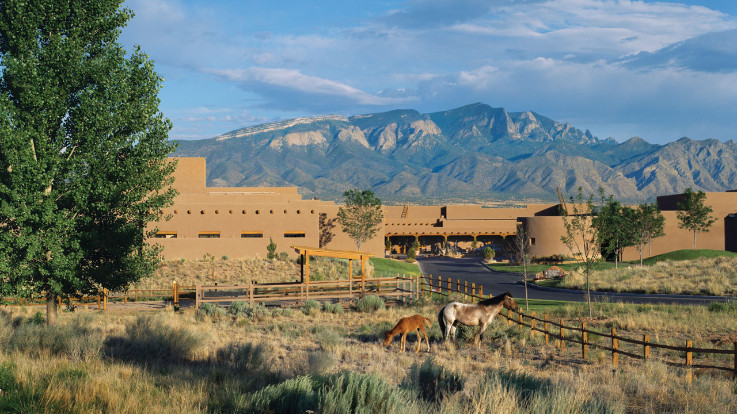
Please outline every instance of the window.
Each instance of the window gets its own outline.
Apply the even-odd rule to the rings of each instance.
[[[154,238],[167,238],[165,239],[172,238],[177,238],[177,232],[175,231],[160,231],[154,235]]]
[[[218,231],[206,231],[204,232],[199,232],[198,234],[198,238],[220,238],[220,232]]]
[[[530,241],[530,243],[533,247],[535,244],[535,238],[531,238]]]
[[[241,232],[241,238],[263,238],[263,233],[261,232]]]
[[[302,238],[306,237],[306,236],[305,232],[285,232],[284,235],[285,238]]]

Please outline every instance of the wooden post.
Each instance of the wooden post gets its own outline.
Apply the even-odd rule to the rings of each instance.
[[[546,314],[544,316],[544,336],[545,344],[548,344],[549,342],[549,316],[550,315]]]
[[[588,357],[588,348],[587,333],[586,328],[587,330],[587,326],[585,321],[582,321],[582,353],[583,359],[587,359]]]
[[[452,290],[452,281],[451,277],[448,277],[448,286],[446,296],[448,299]]]
[[[195,309],[198,309],[200,305],[201,293],[201,286],[198,284],[196,284],[195,289]]]
[[[353,259],[349,259],[349,280],[352,280],[353,273],[352,260]]]
[[[479,286],[479,290],[478,294],[479,298],[483,298],[484,294],[483,296],[483,285],[481,285]]]
[[[733,379],[737,380],[737,342],[734,342],[734,366]]]
[[[108,291],[109,290],[105,289],[103,291],[103,310],[107,311],[107,301]]]
[[[611,328],[612,342],[612,363],[614,367],[618,367],[618,342],[616,334],[616,328]]]
[[[561,336],[560,343],[560,349],[562,352],[565,348],[565,342],[564,337],[565,333],[564,330],[563,321],[564,320],[560,319],[560,338]]]
[[[687,376],[687,381],[690,385],[691,384],[693,380],[693,372],[692,367],[693,363],[692,358],[692,340],[687,340],[686,345],[686,354]]]
[[[459,295],[461,292],[460,285],[460,281],[458,278],[456,281],[456,291]]]
[[[252,308],[254,305],[254,291],[253,282],[251,281],[250,280],[248,285],[249,293],[249,304]]]
[[[124,294],[124,304],[127,304],[128,300],[127,301],[128,296],[128,292],[127,290],[123,292]]]
[[[476,295],[476,287],[475,283],[472,283],[472,303],[476,303],[477,300]]]
[[[508,309],[506,309],[506,313],[507,325],[508,327],[511,326],[512,322],[512,317],[510,315],[510,310]]]
[[[465,301],[468,301],[468,282],[466,281],[464,281],[464,297]]]
[[[101,297],[99,293],[98,292],[97,300],[98,310],[101,310],[102,309],[101,302]]]
[[[519,323],[519,329],[521,333],[523,330],[524,325],[523,324],[523,313],[521,312],[517,315],[519,315],[519,320],[518,325]]]
[[[172,285],[172,289],[173,303],[176,307],[177,306],[179,305],[178,298],[178,290],[177,283],[175,280]]]
[[[532,337],[535,335],[536,331],[535,332],[536,322],[536,318],[535,320],[536,315],[535,311],[532,311],[531,314],[530,323],[531,327],[530,336]]]
[[[309,275],[309,255],[307,251],[305,251],[304,258],[304,266],[305,272],[304,283],[309,284],[310,280]]]
[[[644,346],[643,347],[643,358],[646,362],[649,359],[650,355],[649,336],[648,334],[644,334],[643,337]]]

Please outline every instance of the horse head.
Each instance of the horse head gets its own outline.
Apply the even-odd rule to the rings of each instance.
[[[519,309],[518,305],[517,305],[512,296],[510,292],[509,291],[504,294],[503,305],[505,307],[508,309],[515,310],[515,311]]]

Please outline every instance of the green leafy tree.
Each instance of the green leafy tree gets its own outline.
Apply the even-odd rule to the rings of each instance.
[[[338,221],[342,226],[344,231],[356,244],[358,250],[360,251],[362,244],[374,237],[379,230],[381,230],[384,217],[383,213],[381,200],[374,196],[373,192],[369,190],[361,191],[357,189],[354,189],[344,192],[345,201],[345,205],[339,208],[338,215]]]
[[[687,229],[693,232],[693,248],[696,249],[696,236],[698,232],[708,232],[712,224],[716,221],[715,217],[711,216],[713,209],[705,204],[706,195],[703,191],[693,192],[691,188],[687,188],[684,194],[684,200],[677,204],[678,209],[677,216],[679,220],[679,228]]]
[[[145,231],[148,224],[162,219],[162,209],[171,205],[175,192],[170,186],[175,165],[166,158],[175,148],[167,141],[171,123],[158,111],[158,92],[163,80],[154,70],[152,61],[138,48],[128,54],[117,41],[121,29],[133,15],[119,0],[80,1],[50,0],[21,1],[3,0],[0,4],[0,229],[0,295],[30,296],[41,292],[47,299],[47,324],[56,322],[56,297],[97,292],[100,288],[119,289],[152,272],[159,259],[159,249],[144,242],[155,230]]]
[[[636,237],[636,244],[640,257],[640,266],[643,262],[643,253],[644,245],[650,246],[652,239],[664,236],[664,228],[665,220],[656,203],[650,204],[640,204],[635,212],[636,214],[635,226],[637,230]]]
[[[602,198],[602,207],[598,209],[593,225],[599,229],[598,236],[598,241],[604,255],[609,256],[613,256],[615,261],[615,268],[618,268],[618,263],[625,247],[632,246],[637,243],[637,233],[635,223],[637,219],[636,211],[629,207],[623,206],[610,195],[606,200],[603,196],[603,190],[601,190]]]
[[[592,311],[590,295],[590,274],[600,261],[599,229],[594,218],[597,210],[593,200],[593,194],[584,199],[582,187],[578,187],[578,191],[576,197],[571,196],[568,204],[572,210],[561,208],[561,215],[566,233],[560,239],[569,249],[574,256],[583,263],[586,282],[586,290],[585,294],[589,312],[589,316],[592,316]]]
[[[490,261],[494,258],[495,254],[495,253],[494,249],[490,246],[486,246],[483,251],[483,254],[485,261],[489,262]]]

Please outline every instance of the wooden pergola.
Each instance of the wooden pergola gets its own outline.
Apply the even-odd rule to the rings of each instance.
[[[365,283],[366,273],[366,262],[370,257],[374,257],[374,254],[358,251],[336,250],[302,246],[289,246],[302,256],[301,264],[301,271],[302,283],[309,284],[309,256],[337,258],[348,259],[349,263],[349,279],[353,279],[353,260],[361,260],[361,280]]]

